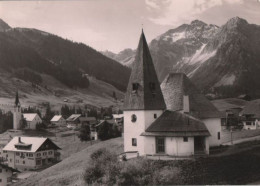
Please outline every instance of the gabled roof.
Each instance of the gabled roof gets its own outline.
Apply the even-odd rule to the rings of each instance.
[[[162,94],[159,83],[154,66],[148,46],[146,40],[144,33],[142,32],[139,43],[132,69],[125,98],[124,105],[124,110],[164,110],[166,107]],[[133,84],[137,85],[137,89],[135,92],[133,89]]]
[[[38,114],[36,113],[24,113],[23,116],[24,117],[26,121],[33,121],[34,119]]]
[[[241,112],[241,115],[252,115],[256,118],[260,118],[260,103],[259,103],[255,101],[250,101],[252,102],[247,103]]]
[[[188,78],[185,74],[181,73],[170,73],[165,79],[162,83],[161,86],[162,91],[166,104],[168,110],[177,111],[183,110],[183,97],[188,95],[189,97],[189,102],[190,114],[194,116],[202,119],[209,118],[220,118],[221,114],[218,110],[204,95],[200,93],[194,85]]]
[[[96,121],[96,118],[94,117],[81,117],[79,118],[80,122],[85,122]]]
[[[207,128],[203,122],[189,115],[179,112],[166,110],[163,114],[150,125],[141,135],[146,136],[210,136],[210,134]]]
[[[114,116],[112,117],[116,119],[119,118],[123,118],[124,116],[124,114],[112,114]]]
[[[45,141],[49,140],[58,148],[56,149],[60,149],[57,145],[53,143],[50,139],[41,137],[20,137],[20,143],[19,141],[19,137],[17,136],[16,136],[2,149],[8,151],[25,152],[36,152],[42,145]],[[30,146],[30,148],[25,150],[24,149],[20,149],[16,148],[16,145]]]
[[[56,115],[50,120],[53,122],[58,121],[63,118],[62,115]]]
[[[78,119],[80,116],[81,118],[81,114],[73,114],[68,118],[65,120],[70,121],[74,121]]]

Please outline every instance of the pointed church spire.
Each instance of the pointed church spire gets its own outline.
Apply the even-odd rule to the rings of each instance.
[[[16,93],[15,104],[16,108],[18,106],[20,106],[19,98],[18,91]]]
[[[160,84],[158,80],[151,56],[147,42],[144,34],[142,29],[141,37],[140,38],[136,55],[131,74],[129,81],[124,104],[124,110],[164,110],[166,107],[162,93],[160,88]]]

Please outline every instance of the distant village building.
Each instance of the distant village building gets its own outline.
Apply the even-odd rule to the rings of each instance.
[[[40,117],[37,113],[24,113],[23,116],[27,123],[26,129],[30,129],[34,130],[36,129],[36,125],[42,123],[42,119]]]
[[[81,114],[73,114],[68,118],[66,120],[68,128],[76,128],[80,126],[80,122],[79,118],[81,117]]]
[[[20,100],[19,102],[19,97],[18,92],[16,92],[15,105],[13,115],[13,129],[17,130],[20,129],[21,125],[22,114]]]
[[[34,137],[14,137],[3,149],[3,156],[7,159],[7,163],[9,167],[20,170],[25,170],[38,169],[44,167],[44,166],[52,164],[60,160],[60,153],[57,151],[61,149],[60,148],[48,138]]]
[[[220,145],[221,127],[221,117],[219,111],[201,94],[197,90],[194,86],[184,74],[170,74],[162,84],[162,91],[160,86],[152,60],[146,40],[143,31],[140,39],[127,90],[124,103],[124,150],[126,154],[135,152],[140,155],[157,155],[188,156],[196,154],[209,154],[209,146]]]
[[[243,124],[243,128],[247,130],[252,130],[259,129],[260,127],[260,103],[259,103],[252,101],[245,105],[245,106],[241,112],[240,115],[241,115],[241,119]]]
[[[22,118],[26,119],[27,125],[25,128],[26,129],[30,129],[35,130],[36,128],[36,124],[41,123],[43,122],[37,113],[28,113],[22,114],[21,104],[20,104],[18,92],[16,92],[15,104],[14,108],[13,117],[13,129],[17,130],[21,129]]]
[[[6,186],[11,183],[13,174],[15,172],[20,172],[18,171],[17,170],[10,167],[4,164],[3,165],[0,161],[0,186]]]
[[[59,126],[65,126],[66,124],[66,120],[61,116],[63,115],[56,115],[50,120],[52,121],[50,121],[52,125]]]
[[[80,124],[85,125],[93,125],[97,124],[97,119],[94,117],[81,117],[79,118]]]

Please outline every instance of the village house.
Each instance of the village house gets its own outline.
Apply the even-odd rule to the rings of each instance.
[[[57,151],[61,149],[60,148],[48,138],[38,137],[14,137],[3,149],[3,156],[6,158],[8,166],[19,170],[32,170],[42,168],[46,166],[54,163],[60,160],[60,153]]]
[[[79,118],[81,117],[81,114],[73,114],[68,118],[66,120],[68,129],[69,128],[76,128],[80,126],[80,122]]]
[[[81,125],[87,125],[85,124],[89,125],[93,125],[97,124],[97,119],[94,117],[80,117],[79,120]]]
[[[260,103],[252,101],[245,105],[245,106],[241,112],[240,114],[242,123],[243,125],[243,129],[250,130],[252,130],[259,129],[260,125],[260,121],[259,123],[260,117]]]
[[[19,171],[8,166],[4,164],[3,165],[0,161],[0,186],[6,186],[11,183],[13,174],[15,172],[19,172]]]
[[[57,126],[61,127],[59,126],[65,126],[66,124],[66,120],[61,116],[63,115],[56,115],[50,120],[52,121],[50,121],[52,125]]]
[[[189,156],[197,154],[209,154],[209,146],[220,145],[221,127],[221,117],[219,111],[201,94],[195,88],[184,74],[171,74],[166,78],[162,84],[162,92],[151,57],[147,43],[143,32],[142,32],[128,85],[124,103],[124,150],[126,154],[135,152],[138,155],[157,155],[184,156]]]
[[[37,113],[24,113],[23,116],[27,123],[26,129],[30,129],[34,130],[36,129],[36,125],[42,123],[42,119],[40,117]]]

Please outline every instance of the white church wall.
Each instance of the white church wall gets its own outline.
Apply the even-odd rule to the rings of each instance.
[[[194,154],[194,138],[192,137],[188,137],[188,141],[186,142],[184,142],[183,137],[166,137],[166,143],[165,141],[166,149],[166,154],[174,156],[189,156]]]
[[[202,120],[205,124],[211,135],[209,138],[209,144],[210,148],[212,146],[219,146],[221,143],[221,119],[219,118],[210,118],[208,119],[204,119]],[[220,135],[220,139],[218,138],[219,136],[217,135]]]
[[[147,111],[139,110],[135,110],[137,111],[124,111],[124,150],[125,152],[130,151],[138,151],[140,155],[144,155],[144,137],[139,135],[145,131],[145,129],[154,121],[161,115],[163,111],[162,110],[158,110],[152,111],[151,110]],[[136,122],[131,122],[132,118],[131,118],[133,114],[135,114],[137,118]],[[132,145],[132,140],[134,137],[137,141],[137,145],[135,146]],[[154,114],[156,114],[157,118],[154,118]]]

